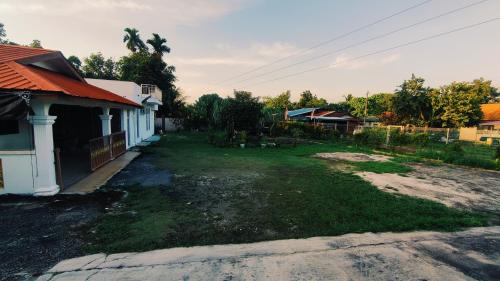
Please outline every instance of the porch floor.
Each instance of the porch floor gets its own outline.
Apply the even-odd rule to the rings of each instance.
[[[140,155],[140,152],[132,151],[127,151],[125,154],[112,161],[108,163],[74,184],[64,189],[60,194],[81,194],[90,193],[94,191],[105,184],[111,177],[120,171],[128,165],[135,158]]]

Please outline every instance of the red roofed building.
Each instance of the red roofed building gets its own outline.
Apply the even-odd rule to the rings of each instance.
[[[482,121],[480,122],[479,126],[485,128],[490,129],[494,129],[499,130],[500,128],[500,103],[495,103],[497,104],[483,104],[482,103],[481,108],[483,115]]]
[[[115,93],[87,83],[59,51],[36,48],[0,44],[0,193],[22,193],[40,195],[52,195],[59,192],[62,186],[71,185],[87,174],[122,154],[130,145],[127,136],[136,132],[130,132],[131,124],[142,109],[142,104]]]

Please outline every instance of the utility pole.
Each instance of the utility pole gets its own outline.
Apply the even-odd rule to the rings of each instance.
[[[364,121],[363,126],[366,126],[366,119],[368,112],[368,101],[369,91],[367,91],[366,96],[365,103],[364,118],[363,123]]]

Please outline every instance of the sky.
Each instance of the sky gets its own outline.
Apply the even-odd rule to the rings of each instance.
[[[125,27],[137,27],[144,42],[154,32],[166,38],[172,51],[163,58],[167,63],[176,66],[177,85],[191,103],[206,93],[217,93],[223,96],[231,95],[234,89],[251,91],[256,96],[275,96],[286,90],[292,91],[292,99],[296,100],[302,91],[307,90],[331,102],[338,102],[346,95],[363,96],[367,93],[391,92],[413,73],[426,79],[427,86],[437,87],[455,81],[469,81],[481,77],[492,81],[495,86],[500,87],[500,20],[399,48],[393,47],[473,24],[500,17],[500,0],[377,0],[309,0],[56,0],[0,0],[0,19],[7,31],[7,38],[21,44],[28,44],[34,39],[40,40],[45,48],[59,50],[66,56],[74,55],[83,58],[96,51],[116,59],[129,53],[122,41]],[[474,3],[478,4],[399,31],[394,31]],[[380,20],[414,6],[416,7],[384,20]],[[328,44],[312,49],[311,47],[330,40]],[[383,38],[373,39],[392,32]]]

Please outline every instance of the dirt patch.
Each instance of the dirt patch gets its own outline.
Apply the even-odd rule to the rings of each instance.
[[[372,161],[379,162],[386,162],[391,160],[391,157],[385,155],[371,154],[358,153],[340,152],[337,152],[333,153],[318,153],[314,156],[323,159],[341,161],[364,162]]]
[[[404,176],[396,174],[379,174],[368,172],[357,172],[356,174],[375,185],[382,190],[389,192],[394,192],[403,194],[432,200],[440,202],[448,206],[471,210],[486,212],[494,215],[495,221],[499,221],[500,215],[500,173],[495,171],[489,171],[480,169],[466,168],[451,165],[431,166],[414,163],[409,165],[415,170]]]
[[[85,242],[81,239],[80,231],[86,224],[101,215],[109,205],[120,197],[122,193],[114,192],[98,192],[88,195],[59,195],[51,197],[0,196],[0,212],[2,216],[0,231],[0,280],[32,280],[33,276],[40,274],[58,262],[65,259],[83,255],[82,248]]]

